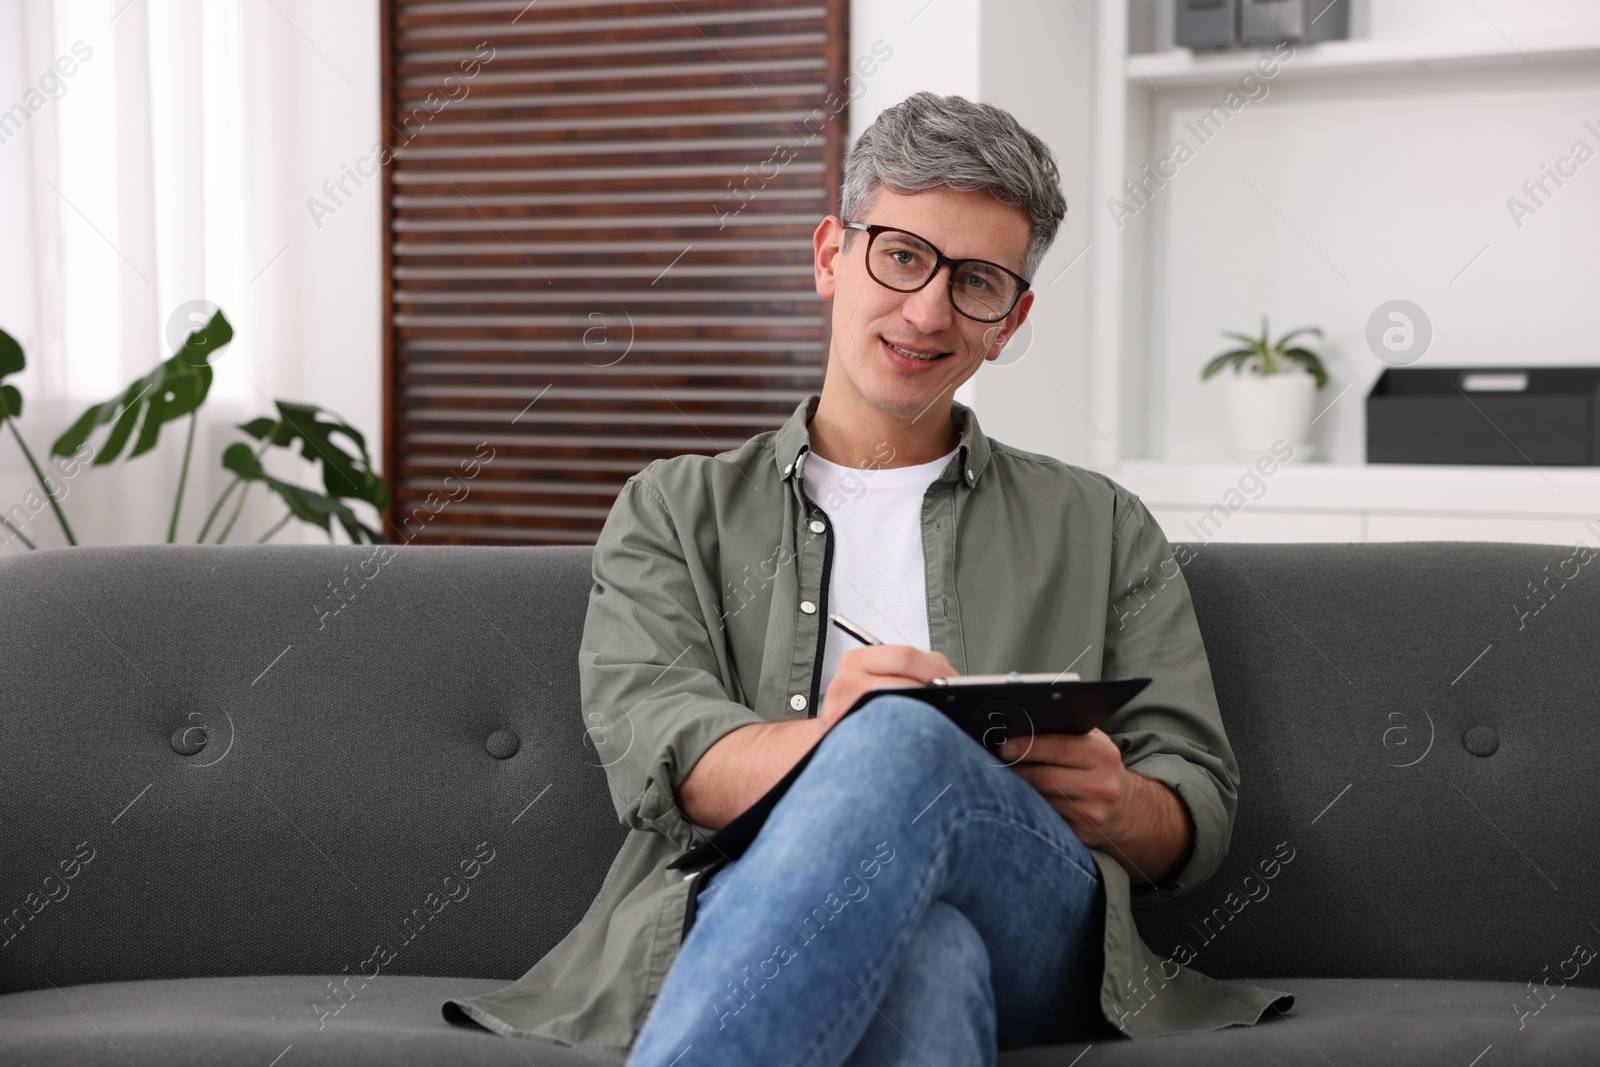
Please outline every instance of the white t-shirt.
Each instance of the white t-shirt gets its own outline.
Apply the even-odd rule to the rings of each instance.
[[[802,464],[806,495],[825,511],[832,523],[833,548],[827,604],[827,611],[840,613],[886,643],[908,645],[927,651],[930,647],[920,509],[927,490],[955,454],[955,449],[941,458],[921,465],[883,469],[860,469],[841,466],[810,452]],[[845,651],[862,645],[823,619],[826,644],[818,692],[825,693]]]

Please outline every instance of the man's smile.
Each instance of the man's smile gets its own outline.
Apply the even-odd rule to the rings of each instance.
[[[952,353],[946,351],[942,351],[897,344],[885,338],[880,338],[884,347],[891,355],[892,360],[898,363],[908,363],[921,366],[926,366]]]

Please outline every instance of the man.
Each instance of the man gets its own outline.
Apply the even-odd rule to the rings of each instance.
[[[998,1048],[1092,1039],[1102,1031],[1140,1036],[1252,1023],[1288,994],[1214,981],[1151,953],[1139,939],[1130,908],[1187,892],[1213,873],[1228,848],[1238,781],[1188,592],[1167,541],[1141,502],[1109,478],[990,440],[951,394],[1016,333],[1036,298],[1028,286],[1066,211],[1050,150],[998,108],[920,93],[881,114],[847,159],[839,216],[823,219],[814,236],[816,291],[834,305],[824,391],[804,401],[785,426],[724,455],[656,461],[626,484],[599,539],[580,665],[585,713],[595,725],[617,811],[632,831],[584,921],[513,987],[446,1005],[499,1032],[629,1053],[633,1064],[993,1064]],[[921,685],[942,674],[1065,671],[1088,677],[1151,676],[1153,683],[1098,731],[1038,737],[997,759],[927,704],[886,695],[844,714],[869,689]],[[668,865],[751,805],[809,753],[811,758],[743,856],[684,872]],[[830,610],[846,614],[886,642],[864,647],[825,623]]]

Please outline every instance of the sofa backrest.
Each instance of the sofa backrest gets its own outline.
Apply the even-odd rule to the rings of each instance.
[[[95,981],[216,975],[386,973],[516,978],[583,915],[624,835],[579,711],[577,652],[591,580],[589,548],[160,547],[43,551],[0,561],[6,608],[0,620],[0,820],[0,992]]]
[[[92,981],[237,974],[405,973],[515,979],[581,918],[623,837],[580,712],[575,659],[590,585],[589,548],[359,548],[236,547],[49,550],[0,561],[7,608],[0,620],[0,992]],[[1217,875],[1193,893],[1138,912],[1147,943],[1215,976],[1375,976],[1530,980],[1559,971],[1579,941],[1598,946],[1591,772],[1600,754],[1599,564],[1552,546],[1434,544],[1182,546],[1181,552],[1243,782],[1231,852]],[[1596,985],[1591,964],[1573,982]]]
[[[1309,976],[1471,979],[1599,984],[1600,960],[1579,967],[1574,947],[1600,948],[1600,889],[1595,882],[1600,744],[1600,561],[1589,548],[1493,543],[1198,544],[1185,567],[1228,734],[1241,770],[1240,798],[1230,852],[1216,874],[1196,891],[1136,913],[1149,947],[1215,977]]]

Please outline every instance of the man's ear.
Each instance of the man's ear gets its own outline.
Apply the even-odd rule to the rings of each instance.
[[[832,300],[835,294],[835,271],[836,261],[842,250],[843,237],[846,231],[837,216],[829,215],[820,222],[814,233],[814,278],[817,295],[826,300]]]
[[[996,360],[1002,351],[1005,345],[1026,320],[1035,296],[1034,290],[1024,291],[1017,305],[1005,319],[988,327],[985,332],[985,360]]]

